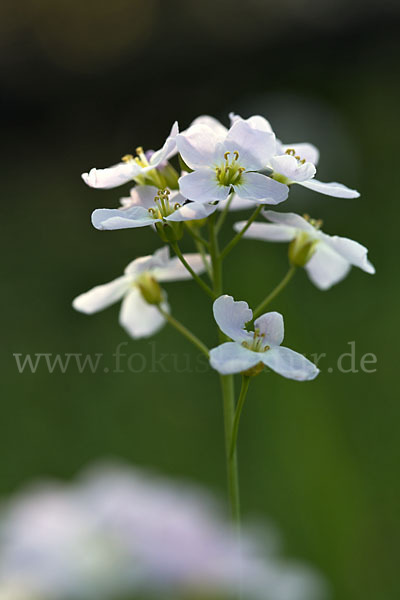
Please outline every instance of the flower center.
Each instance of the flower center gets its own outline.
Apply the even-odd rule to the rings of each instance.
[[[162,219],[170,215],[178,209],[180,208],[180,204],[176,203],[172,205],[169,198],[170,192],[169,188],[162,190],[158,190],[158,195],[154,199],[156,207],[154,208],[152,207],[148,209],[148,211],[154,219]]]
[[[311,218],[308,214],[303,214],[303,218],[309,223],[316,229],[318,230],[322,227],[323,223],[323,221],[324,220]]]
[[[150,166],[149,165],[149,163],[144,152],[143,147],[137,147],[136,150],[136,157],[131,154],[127,154],[122,157],[122,161],[127,163],[132,161],[136,162],[139,166],[144,167]]]
[[[219,184],[223,186],[237,185],[240,183],[242,174],[245,170],[245,168],[241,167],[238,162],[239,158],[239,152],[237,151],[232,152],[227,151],[224,155],[225,161],[221,166],[215,168],[216,173],[216,177]],[[234,157],[230,160],[231,153]]]
[[[286,150],[285,154],[292,156],[298,161],[298,163],[302,165],[306,163],[306,159],[302,159],[299,155],[296,155],[296,150],[291,148]]]
[[[250,343],[246,341],[242,342],[242,346],[251,350],[255,352],[264,352],[270,349],[270,346],[266,345],[265,346],[264,335],[261,335],[257,328],[253,333],[253,338]]]

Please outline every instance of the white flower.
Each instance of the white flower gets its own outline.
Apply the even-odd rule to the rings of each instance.
[[[179,179],[180,191],[185,197],[196,202],[224,201],[233,190],[242,198],[270,204],[276,204],[285,200],[288,195],[288,188],[263,174],[255,172],[265,168],[270,158],[274,155],[276,143],[274,134],[254,129],[246,122],[238,121],[225,133],[223,127],[211,127],[200,122],[177,136],[176,141],[178,149],[184,161],[194,171]]]
[[[254,321],[255,332],[250,332],[245,329],[245,325],[253,319],[253,313],[245,301],[235,301],[231,296],[223,295],[214,302],[213,309],[215,319],[221,331],[234,341],[227,342],[215,348],[210,351],[210,363],[212,367],[222,374],[229,374],[245,372],[257,367],[267,366],[284,377],[300,381],[312,380],[320,373],[316,366],[302,355],[281,345],[284,337],[284,327],[282,314],[275,312],[265,313]]]
[[[159,190],[153,186],[144,185],[131,188],[130,197],[121,199],[123,207],[116,209],[96,209],[92,214],[92,222],[95,228],[102,230],[108,230],[143,227],[157,223],[168,222],[177,222],[204,219],[216,210],[217,205],[195,203],[193,202],[187,203],[186,199],[177,191]]]
[[[176,153],[176,137],[179,131],[177,121],[172,126],[170,133],[161,149],[155,152],[148,158],[141,147],[137,148],[137,156],[126,155],[121,162],[111,167],[103,169],[92,168],[88,173],[83,173],[82,178],[87,185],[94,188],[100,188],[107,189],[119,186],[129,181],[146,176],[151,176],[151,172],[161,165]]]
[[[307,143],[299,143],[283,144],[277,139],[275,155],[269,161],[267,166],[271,168],[273,172],[271,176],[278,181],[290,185],[295,183],[312,190],[330,196],[345,198],[356,198],[360,195],[358,191],[349,188],[337,182],[325,183],[315,179],[316,170],[316,166],[319,160],[319,151],[314,145]],[[235,123],[241,120],[248,123],[255,129],[266,132],[272,132],[273,131],[269,122],[263,117],[259,115],[253,116],[246,120],[237,115],[230,113],[231,123]]]
[[[351,189],[340,183],[334,182],[326,183],[315,179],[316,169],[315,164],[307,160],[307,154],[311,155],[313,151],[311,145],[305,144],[293,144],[286,148],[285,153],[274,157],[270,161],[270,165],[274,172],[273,176],[279,181],[286,183],[288,185],[295,183],[322,194],[342,198],[356,198],[360,196],[357,190]]]
[[[197,598],[234,597],[241,578],[246,599],[259,600],[315,600],[325,597],[323,584],[318,576],[306,567],[280,558],[277,552],[275,532],[258,528],[258,540],[244,525],[241,556],[238,550],[230,526],[217,509],[213,499],[201,490],[120,465],[102,464],[89,470],[73,482],[66,484],[47,482],[21,492],[0,510],[0,598],[7,600],[108,600],[112,598]]]
[[[263,215],[274,223],[253,223],[245,233],[245,237],[266,241],[289,242],[295,241],[299,246],[307,244],[312,248],[311,258],[305,263],[305,268],[311,280],[319,289],[326,290],[343,279],[348,273],[352,265],[358,267],[367,273],[374,274],[376,270],[367,257],[367,248],[357,242],[347,238],[325,234],[319,228],[321,222],[310,219],[306,219],[294,213],[280,213],[268,210]],[[240,230],[244,223],[240,222],[234,225],[236,232]]]
[[[122,302],[119,318],[121,326],[134,338],[148,337],[158,331],[164,325],[165,320],[155,306],[146,302],[141,291],[141,287],[150,281],[165,282],[190,279],[191,276],[176,256],[171,259],[169,253],[169,248],[165,246],[151,255],[138,258],[131,262],[124,271],[124,275],[106,284],[97,286],[87,292],[80,295],[74,299],[73,306],[76,310],[88,314],[96,313],[121,300]],[[195,272],[201,274],[204,270],[201,254],[185,254],[185,258]],[[165,300],[161,305],[164,310],[170,310]]]

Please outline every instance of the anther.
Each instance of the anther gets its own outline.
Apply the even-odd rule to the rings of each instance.
[[[124,162],[128,162],[132,160],[134,159],[132,158],[134,158],[132,154],[127,154],[123,156],[121,160]]]
[[[233,152],[235,160],[237,161],[239,158],[239,152],[237,151],[235,151]]]
[[[228,150],[226,153],[225,151],[224,157],[227,162],[228,159],[228,155],[229,157],[230,153]]]

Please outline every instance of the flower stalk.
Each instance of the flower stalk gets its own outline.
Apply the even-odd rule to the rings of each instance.
[[[257,307],[254,312],[254,318],[257,318],[265,309],[283,290],[288,284],[290,282],[296,271],[296,266],[292,264],[284,277],[281,281],[266,297]]]

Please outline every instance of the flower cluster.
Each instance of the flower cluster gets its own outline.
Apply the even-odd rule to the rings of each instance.
[[[240,521],[237,446],[240,417],[250,383],[265,367],[288,379],[296,381],[312,381],[319,375],[319,369],[303,355],[282,345],[284,337],[284,320],[280,312],[264,310],[278,297],[297,271],[304,268],[312,282],[321,290],[326,290],[343,279],[353,265],[370,274],[376,272],[367,257],[367,248],[351,239],[329,235],[321,230],[322,220],[293,213],[266,209],[284,203],[297,184],[319,194],[345,199],[358,198],[359,192],[340,183],[325,183],[316,179],[319,151],[311,143],[284,143],[277,138],[270,124],[264,117],[256,115],[246,119],[231,113],[229,129],[211,116],[199,116],[186,130],[180,131],[176,122],[161,148],[155,152],[138,147],[135,155],[125,155],[119,163],[107,169],[93,169],[82,175],[84,182],[95,188],[113,188],[132,181],[134,185],[116,208],[99,208],[92,213],[92,223],[97,230],[135,229],[148,226],[162,243],[153,255],[136,258],[126,268],[123,275],[74,298],[73,307],[89,315],[121,300],[120,323],[132,338],[152,336],[167,322],[207,357],[212,368],[219,373],[223,405],[228,490],[233,521]],[[232,556],[231,548],[214,537],[211,541],[194,532],[192,540],[180,539],[172,528],[157,536],[154,526],[160,513],[166,514],[166,506],[156,506],[153,516],[150,501],[143,514],[144,524],[155,537],[154,548],[147,545],[145,554],[141,554],[142,546],[134,548],[140,564],[149,570],[147,579],[156,582],[160,571],[158,561],[168,554],[161,581],[174,581],[181,576],[181,565],[196,561],[197,574],[227,577],[230,585],[237,586],[238,574],[242,571],[246,598],[251,598],[258,575],[252,562],[253,575],[248,578],[247,563],[238,568],[234,559],[225,573],[225,560]],[[253,311],[245,300],[237,300],[227,294],[223,279],[223,261],[239,242],[247,238],[288,243],[288,271],[280,283],[266,294]],[[211,348],[176,318],[169,305],[163,284],[184,279],[192,279],[212,302],[213,313],[217,325],[218,344]],[[275,584],[278,580],[273,570],[262,585],[262,598],[285,600],[301,597],[300,587],[283,586],[278,594]],[[230,240],[221,248],[220,232],[231,211],[251,211],[247,219],[236,222]],[[196,252],[183,253],[179,242],[184,236],[192,242]],[[134,503],[127,512],[127,524],[121,521],[118,533],[127,534]],[[241,375],[241,390],[236,400],[234,389],[235,375]],[[214,549],[222,550],[222,563]],[[115,559],[124,565],[124,555]],[[170,536],[173,543],[164,547]],[[180,547],[176,557],[174,544]],[[304,598],[312,598],[308,590]],[[201,550],[192,554],[195,547]]]
[[[175,122],[161,149],[156,152],[138,147],[135,156],[127,153],[120,163],[105,169],[92,169],[81,177],[89,186],[97,188],[112,188],[132,181],[136,184],[118,208],[100,208],[92,213],[92,223],[98,230],[114,230],[149,226],[157,233],[164,244],[169,244],[177,256],[170,260],[168,247],[157,250],[153,256],[135,259],[125,270],[125,274],[108,284],[99,286],[75,299],[73,305],[79,312],[94,313],[121,299],[120,323],[133,338],[152,335],[168,320],[169,308],[165,291],[160,288],[159,282],[194,278],[215,301],[214,314],[221,331],[231,339],[210,353],[210,365],[221,373],[257,373],[264,364],[284,376],[298,380],[314,378],[319,372],[303,358],[296,361],[286,348],[278,348],[282,335],[271,333],[275,326],[283,330],[282,317],[276,313],[266,313],[255,321],[253,335],[244,328],[254,317],[245,302],[235,302],[224,295],[216,272],[222,259],[242,237],[271,241],[289,242],[289,261],[293,270],[297,267],[304,267],[313,283],[321,289],[327,289],[345,277],[352,264],[369,273],[374,273],[374,268],[367,258],[367,248],[349,239],[325,234],[320,229],[321,221],[297,214],[262,210],[265,205],[277,205],[287,200],[291,187],[296,184],[320,193],[341,198],[356,198],[360,193],[339,183],[323,183],[315,178],[319,156],[318,148],[309,143],[282,143],[276,136],[270,124],[264,117],[257,115],[245,119],[231,112],[229,129],[209,115],[200,116],[183,132]],[[213,230],[220,228],[228,212],[253,208],[254,212],[250,218],[234,225],[237,234],[219,256],[212,238]],[[186,255],[181,253],[178,243],[186,231],[193,239],[199,253]],[[211,233],[208,241],[200,232],[207,222]],[[271,222],[256,222],[256,217],[260,214]],[[211,286],[200,277],[204,272],[210,278]],[[232,318],[231,326],[226,323],[227,314]]]

